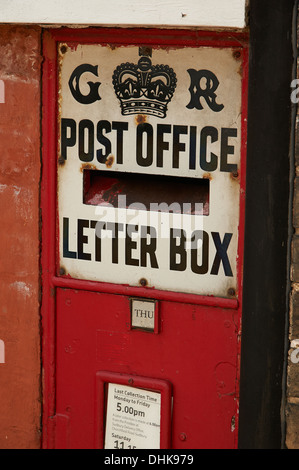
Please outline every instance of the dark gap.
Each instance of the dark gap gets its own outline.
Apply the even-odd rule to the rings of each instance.
[[[146,210],[157,210],[161,212],[167,212],[204,215],[209,215],[209,197],[210,183],[209,179],[190,178],[182,177],[140,174],[101,171],[92,169],[83,170],[83,203],[89,205],[110,205],[116,208],[123,207],[142,210],[141,203]],[[119,204],[118,196],[126,196],[122,200],[122,204]]]

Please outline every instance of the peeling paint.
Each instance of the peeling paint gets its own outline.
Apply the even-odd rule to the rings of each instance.
[[[80,172],[83,172],[85,170],[97,170],[97,169],[96,165],[94,165],[89,163],[85,163],[81,165]]]
[[[11,189],[11,187],[14,191],[14,196],[18,196],[20,194],[21,188],[17,186],[13,185],[14,186],[4,184],[0,184],[0,192],[2,192],[6,190],[7,189]]]
[[[0,103],[5,103],[5,85],[3,80],[0,80]]]
[[[114,162],[115,158],[113,155],[109,155],[106,160],[105,164],[107,168],[111,168]]]
[[[231,432],[234,432],[235,430],[235,416],[233,416],[231,422]]]
[[[136,126],[140,124],[146,123],[147,121],[147,116],[142,114],[139,114],[135,116],[135,122]]]
[[[294,339],[296,340],[292,340],[290,346],[292,348],[299,348],[299,339]]]
[[[25,296],[30,296],[31,294],[31,286],[21,281],[15,281],[14,283],[10,284],[10,287],[17,290],[19,292]]]
[[[0,363],[5,363],[5,345],[3,340],[0,340]]]
[[[239,181],[240,178],[239,171],[234,172],[230,173],[230,176],[233,181]]]

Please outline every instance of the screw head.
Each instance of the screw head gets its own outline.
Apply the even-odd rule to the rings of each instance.
[[[239,59],[241,56],[241,52],[238,50],[237,50],[233,52],[233,56],[235,59]]]
[[[62,45],[60,48],[60,52],[63,54],[67,52],[67,46],[66,45]]]

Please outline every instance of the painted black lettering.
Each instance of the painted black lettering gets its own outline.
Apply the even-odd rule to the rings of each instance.
[[[101,100],[101,97],[99,95],[98,89],[101,83],[99,82],[95,82],[88,81],[87,83],[89,86],[89,92],[87,95],[83,95],[80,90],[80,86],[79,84],[82,74],[88,72],[98,77],[98,65],[94,66],[90,64],[82,64],[75,68],[69,80],[69,87],[73,97],[81,104],[90,104],[98,100]]]
[[[186,107],[189,109],[195,108],[199,110],[203,109],[203,105],[201,103],[201,96],[205,100],[209,107],[215,112],[221,111],[225,105],[216,103],[216,99],[217,97],[215,92],[219,85],[218,79],[214,73],[208,70],[202,70],[188,69],[188,74],[189,72],[191,82],[189,87],[190,97],[190,101]]]
[[[167,133],[171,133],[171,125],[167,124],[158,124],[157,127],[157,167],[163,167],[163,154],[164,150],[169,150],[169,142],[163,140],[164,134]]]
[[[146,267],[147,265],[147,255],[149,256],[150,262],[150,266],[153,268],[159,268],[155,252],[157,247],[157,236],[156,231],[154,227],[147,226],[141,226],[140,254],[140,265]],[[148,242],[148,235],[150,235],[150,239]]]
[[[233,234],[231,233],[225,233],[222,243],[218,232],[211,232],[216,249],[216,253],[210,274],[217,275],[219,271],[220,263],[222,262],[224,270],[225,275],[231,277],[233,276],[232,270],[230,264],[227,253],[227,250]]]
[[[84,244],[88,243],[88,238],[84,233],[84,228],[88,228],[89,226],[89,221],[87,220],[82,219],[78,219],[77,236],[78,257],[78,259],[87,260],[91,260],[91,254],[87,253],[84,252],[83,247]]]
[[[79,121],[79,159],[84,162],[89,162],[93,160],[94,156],[94,126],[92,121],[87,119]]]
[[[230,145],[228,145],[228,138],[231,137],[237,137],[237,129],[235,128],[222,128],[221,131],[221,146],[220,167],[220,171],[227,172],[233,172],[237,171],[237,164],[232,164],[228,163],[227,158],[229,154],[233,155],[234,153],[234,146]]]
[[[119,165],[123,163],[123,146],[124,148],[123,141],[123,132],[128,130],[128,123],[126,122],[119,122],[115,121],[117,122],[112,122],[112,129],[117,131],[117,142],[116,161]]]
[[[189,169],[195,169],[196,167],[196,139],[197,129],[195,126],[191,126],[190,129],[190,136],[189,159]]]
[[[112,246],[112,263],[118,264],[118,235],[119,231],[123,231],[123,224],[114,223],[110,222],[107,222],[107,230],[111,230]]]
[[[66,161],[67,157],[67,148],[69,147],[73,147],[76,143],[76,124],[75,120],[71,119],[63,118],[61,120],[61,157],[65,159]]]
[[[125,264],[128,265],[139,266],[139,260],[132,257],[132,251],[137,248],[137,243],[134,239],[133,241],[131,236],[133,232],[138,232],[138,226],[129,224],[130,225],[126,225],[126,229],[125,248]]]
[[[93,228],[95,228],[95,261],[101,262],[101,232],[104,228],[105,230],[105,223],[101,221],[93,221],[93,219],[90,223],[90,227]]]
[[[145,167],[152,165],[153,161],[153,130],[152,126],[148,123],[142,123],[137,126],[137,131],[136,154],[136,160],[138,165]],[[146,156],[143,155],[143,144],[144,134],[146,134],[146,140],[147,138],[146,147]]]
[[[175,229],[171,228],[170,231],[170,270],[180,271],[184,271],[186,268],[186,260],[187,256],[185,248],[186,236],[185,231],[181,229]],[[179,244],[177,246],[176,242],[177,238],[179,240]],[[176,259],[178,254],[179,260]]]
[[[187,126],[179,125],[174,125],[173,130],[173,164],[172,162],[173,168],[179,168],[179,153],[185,151],[185,143],[181,142],[180,141],[180,135],[189,133],[188,132],[188,128]]]
[[[77,258],[77,252],[71,251],[69,249],[69,218],[63,218],[63,257],[68,258],[73,258],[73,259]]]
[[[96,153],[97,157],[97,160],[101,163],[105,163],[107,158],[111,153],[111,143],[109,139],[105,136],[104,137],[103,132],[104,130],[107,134],[111,132],[111,123],[106,120],[102,120],[97,123],[97,138],[98,142],[104,146],[105,150],[103,153],[103,149],[98,149]]]
[[[209,238],[208,234],[204,231],[197,230],[192,233],[191,242],[192,240],[192,246],[195,246],[200,239],[202,241],[201,248],[202,253],[201,260],[201,265],[198,264],[198,248],[191,248],[191,269],[193,273],[200,274],[205,274],[208,272],[209,264]]]
[[[212,143],[218,140],[218,130],[214,127],[210,126],[206,126],[201,130],[200,143],[200,166],[202,170],[211,172],[217,170],[218,161],[218,157],[214,153],[210,152],[210,157],[208,162],[207,155],[207,146],[208,148],[207,141],[209,136]]]

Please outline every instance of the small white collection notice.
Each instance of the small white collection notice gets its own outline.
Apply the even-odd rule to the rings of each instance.
[[[160,393],[123,385],[109,383],[108,388],[108,394],[106,420],[105,443],[105,449],[160,449],[160,426],[161,404],[161,397]]]

